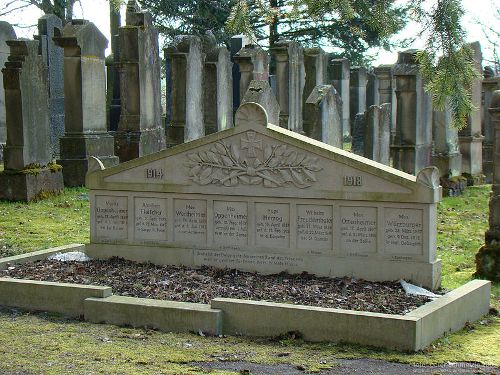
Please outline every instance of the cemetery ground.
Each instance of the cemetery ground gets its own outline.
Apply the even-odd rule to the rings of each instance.
[[[431,368],[433,373],[452,373],[454,368],[449,362],[471,362],[468,373],[478,370],[478,364],[500,366],[500,319],[494,311],[480,321],[435,342],[423,352],[407,354],[372,348],[338,343],[310,344],[293,335],[267,339],[255,339],[240,337],[210,337],[193,334],[177,334],[86,323],[46,313],[33,313],[3,308],[0,312],[0,373],[145,373],[199,373],[202,368],[214,368],[214,374],[237,368],[243,374],[245,370],[261,373],[288,373],[340,368],[345,365],[342,359],[360,359],[359,364],[376,370],[377,362],[369,362],[378,359],[391,362],[426,365],[449,364],[442,368]],[[32,203],[0,202],[0,258],[71,243],[86,243],[89,238],[89,205],[86,188],[67,189],[63,195]],[[472,279],[475,269],[474,256],[484,241],[484,232],[487,226],[488,198],[491,185],[468,188],[463,196],[443,199],[439,206],[438,229],[438,253],[443,262],[443,289],[454,289]],[[493,283],[491,305],[497,311],[500,307],[500,286]],[[393,373],[409,370],[392,368]],[[382,361],[383,366],[397,366]]]

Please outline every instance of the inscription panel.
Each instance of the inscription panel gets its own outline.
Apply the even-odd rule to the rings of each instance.
[[[174,240],[176,241],[202,243],[206,243],[207,237],[207,202],[204,200],[193,200],[175,199],[174,208]]]
[[[256,246],[288,248],[290,244],[290,204],[262,203],[256,203],[256,216],[255,220],[256,236]]]
[[[423,210],[415,209],[385,208],[385,221],[384,240],[386,252],[393,254],[401,254],[403,260],[405,255],[419,255],[423,253]]]
[[[333,237],[332,229],[333,215],[333,210],[332,206],[309,205],[297,205],[297,247],[301,249],[312,249],[310,248],[326,250],[332,249]]]
[[[194,250],[195,265],[207,265],[217,267],[228,267],[233,268],[244,267],[248,269],[254,269],[258,270],[279,268],[286,269],[290,267],[304,267],[305,261],[303,257],[290,255],[272,254],[244,253],[242,252],[226,251],[202,250]]]
[[[151,242],[167,240],[167,200],[159,198],[148,198],[136,197],[135,200],[134,238],[138,240]]]
[[[123,240],[128,238],[128,197],[104,196],[95,196],[95,203],[94,213],[95,217],[95,229],[96,237],[100,239],[111,240]]]
[[[245,202],[236,202],[214,201],[214,213],[213,217],[214,223],[214,242],[218,244],[229,245],[248,245],[248,204]]]
[[[341,242],[341,250],[346,254],[352,256],[368,256],[369,253],[375,253],[377,249],[377,209],[374,207],[364,207],[340,206]]]

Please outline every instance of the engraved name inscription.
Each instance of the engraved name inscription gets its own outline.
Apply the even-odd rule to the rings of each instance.
[[[290,239],[290,208],[288,204],[278,204],[256,203],[256,243],[258,246],[281,247],[289,247]]]
[[[248,242],[248,225],[247,202],[234,202],[214,201],[214,241],[219,244],[230,245],[246,245]]]
[[[203,200],[190,200],[176,199],[174,205],[174,233],[175,241],[200,242],[206,241],[207,233],[207,203]]]
[[[345,206],[341,208],[341,217],[340,221],[341,227],[341,250],[351,256],[362,256],[364,254],[376,252],[377,214],[377,209],[372,207],[353,207]]]
[[[167,199],[147,198],[135,197],[135,220],[134,224],[135,238],[139,240],[150,241],[163,241],[167,240]]]
[[[384,237],[385,247],[387,252],[397,254],[416,255],[422,253],[423,245],[423,214],[422,210],[414,209],[397,209],[387,208],[385,211],[385,239]]]
[[[332,224],[333,218],[331,206],[305,205],[297,205],[297,245],[299,248],[306,249],[314,248],[327,250],[332,248],[333,237],[332,232]]]
[[[128,235],[128,197],[99,196],[95,196],[95,221],[96,235],[98,238],[112,240],[127,239]]]

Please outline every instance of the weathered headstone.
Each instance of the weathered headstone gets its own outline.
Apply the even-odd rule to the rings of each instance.
[[[243,98],[249,86],[251,81],[255,80],[262,81],[269,81],[269,56],[267,52],[260,47],[255,45],[250,44],[243,47],[233,58],[234,61],[238,66],[240,74],[240,84],[239,86],[240,98]]]
[[[394,66],[393,71],[396,81],[397,111],[395,143],[391,146],[393,154],[393,166],[407,173],[416,175],[421,170],[430,165],[431,159],[432,117],[431,99],[424,89],[424,85],[416,59],[416,50],[407,50],[398,54],[398,63]]]
[[[350,109],[350,116],[351,126],[356,114],[365,112],[366,108],[366,95],[367,77],[367,73],[366,68],[362,67],[352,67],[350,70],[349,97]]]
[[[373,72],[377,76],[379,84],[379,104],[387,103],[391,103],[391,145],[394,141],[396,132],[396,117],[397,107],[396,103],[395,80],[393,74],[393,65],[381,65],[374,68]]]
[[[490,112],[495,131],[493,158],[493,180],[492,191],[490,195],[489,210],[489,227],[485,235],[485,244],[476,255],[476,267],[478,276],[487,278],[493,281],[500,281],[500,91],[495,91],[492,96],[491,103]]]
[[[313,90],[307,99],[306,104],[306,111],[309,117],[310,127],[308,136],[335,147],[342,148],[343,144],[341,113],[342,105],[340,97],[337,93],[333,85],[318,85]]]
[[[344,137],[349,136],[350,126],[350,63],[348,59],[333,59],[329,61],[328,70],[328,79],[334,86],[341,97],[342,101],[342,113],[343,135]]]
[[[367,71],[367,76],[366,99],[366,109],[373,105],[377,105],[384,104],[380,100],[380,95],[379,80],[378,76],[374,73],[373,68],[369,71]]]
[[[204,96],[204,119],[206,134],[210,134],[217,131],[224,130],[233,126],[233,122],[232,65],[230,58],[230,51],[225,47],[214,45],[210,45],[209,50],[206,51],[206,58],[204,68],[203,88]]]
[[[63,190],[63,178],[60,169],[52,163],[52,158],[50,144],[50,124],[48,90],[48,73],[42,57],[39,53],[39,45],[38,41],[18,40],[12,40],[6,42],[10,49],[10,55],[2,71],[5,93],[7,136],[7,140],[4,152],[4,171],[0,173],[0,199],[30,201],[45,193],[57,193]]]
[[[121,113],[117,131],[114,133],[115,141],[115,154],[123,162],[159,151],[165,148],[165,132],[162,124],[161,113],[160,63],[158,41],[158,32],[152,25],[152,19],[150,14],[134,8],[127,8],[127,25],[119,29],[120,61],[120,90]]]
[[[303,127],[304,133],[310,137],[317,139],[320,135],[317,128],[313,128],[315,106],[310,106],[306,104],[309,97],[318,85],[326,85],[328,81],[327,76],[328,55],[320,48],[305,48],[304,53],[305,83],[303,93]],[[314,111],[311,113],[308,111],[310,110]]]
[[[119,31],[121,24],[121,17],[120,12],[111,1],[109,5],[110,11],[110,24],[111,46],[111,54],[106,59],[107,90],[106,94],[107,124],[107,129],[112,132],[117,131],[121,113],[120,96],[120,74],[119,70],[120,60]]]
[[[242,97],[240,95],[240,85],[241,75],[239,67],[234,60],[234,56],[243,48],[248,44],[250,44],[248,37],[242,34],[236,35],[231,38],[230,51],[232,66],[232,82],[233,90],[232,88],[233,96],[233,112],[234,114],[239,107],[241,102]]]
[[[359,113],[355,116],[352,127],[351,138],[351,152],[360,156],[364,156],[365,150],[365,135],[367,128],[366,116],[366,112],[362,112],[364,113]]]
[[[433,115],[433,138],[432,161],[432,165],[436,166],[440,171],[440,176],[443,178],[448,179],[461,176],[462,170],[462,157],[460,153],[458,141],[458,130],[452,126],[452,113],[448,107],[443,111],[438,111],[434,110]]]
[[[0,69],[2,69],[9,55],[10,51],[9,47],[6,43],[7,40],[12,40],[16,39],[16,35],[14,29],[9,23],[4,21],[0,21]],[[3,149],[5,145],[6,141],[6,116],[5,97],[5,93],[3,85],[3,80],[0,80],[0,161],[4,160],[3,159]]]
[[[459,137],[460,151],[462,155],[462,173],[467,176],[470,184],[478,183],[482,182],[482,145],[484,137],[481,134],[481,93],[482,89],[481,84],[481,78],[476,78],[472,84],[472,95],[471,97],[472,103],[476,109],[470,114],[467,122],[467,126],[459,131]],[[474,42],[469,46],[473,49],[475,66],[478,72],[482,72],[482,56],[480,42]]]
[[[203,92],[203,68],[205,61],[205,55],[203,51],[202,41],[199,37],[195,36],[182,35],[175,38],[173,44],[165,50],[165,56],[170,60],[171,68],[171,107],[170,122],[167,126],[166,132],[167,136],[167,147],[200,138],[205,135],[205,128],[203,120],[203,101],[204,97]]]
[[[274,44],[270,50],[275,62],[276,76],[276,94],[278,102],[280,106],[280,126],[299,133],[303,134],[303,100],[305,80],[304,55],[302,46],[297,42],[284,40],[280,40]]]
[[[483,159],[483,173],[485,176],[485,183],[492,183],[493,177],[493,155],[494,133],[494,128],[491,115],[489,111],[491,104],[492,96],[494,91],[500,89],[500,77],[496,77],[492,76],[487,78],[486,75],[482,82],[483,98],[482,129],[482,133],[484,136],[482,151]]]
[[[270,123],[274,125],[278,125],[279,121],[280,107],[278,103],[274,93],[267,81],[253,80],[250,84],[247,91],[242,99],[242,105],[246,103],[256,103],[263,107],[268,117],[267,120]]]
[[[63,69],[63,50],[54,44],[53,39],[56,31],[60,32],[62,28],[62,19],[52,14],[41,16],[38,22],[38,31],[39,35],[37,37],[40,43],[40,52],[45,63],[48,67],[49,101],[50,111],[50,142],[53,158],[58,158],[60,154],[60,139],[64,134],[64,92]]]
[[[437,171],[433,168],[426,169],[416,177],[324,144],[283,128],[268,124],[266,112],[256,103],[245,103],[236,114],[236,126],[175,149],[167,150],[114,167],[89,174],[91,239],[85,250],[89,256],[100,258],[118,256],[140,261],[191,266],[206,265],[267,273],[287,272],[298,273],[306,272],[330,277],[347,276],[372,280],[392,280],[402,278],[432,288],[440,285],[440,261],[436,259],[436,211],[441,192]]]
[[[65,134],[60,143],[61,157],[59,162],[63,167],[64,182],[66,186],[81,186],[85,184],[85,176],[88,169],[88,158],[92,156],[99,157],[105,166],[111,166],[118,163],[118,159],[114,154],[114,138],[107,133],[106,120],[105,79],[105,69],[104,52],[108,44],[107,40],[94,24],[85,20],[73,20],[65,25],[60,35],[54,37],[55,43],[64,49]]]

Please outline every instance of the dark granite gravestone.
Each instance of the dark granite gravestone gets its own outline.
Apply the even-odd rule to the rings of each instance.
[[[4,21],[0,21],[0,69],[3,68],[8,56],[10,52],[8,45],[6,43],[7,40],[12,40],[16,39],[16,35],[14,29],[9,23]],[[3,84],[3,80],[0,80],[0,161],[4,160],[3,159],[3,149],[5,145],[6,141],[6,117],[5,98],[5,94]]]
[[[231,62],[233,62],[232,71],[233,100],[233,113],[235,113],[239,106],[242,98],[240,95],[240,84],[241,74],[238,65],[234,61],[234,57],[240,50],[246,46],[249,42],[248,38],[244,35],[236,35],[231,38],[230,52],[231,58]]]
[[[115,153],[123,162],[159,151],[165,148],[165,136],[161,118],[160,64],[158,41],[158,32],[152,25],[152,19],[149,13],[140,11],[134,7],[127,7],[127,25],[119,29],[120,59],[120,96],[121,112],[117,130],[114,134],[115,140]]]
[[[61,170],[51,163],[52,159],[50,149],[50,133],[47,68],[39,52],[39,45],[37,41],[19,40],[6,41],[11,51],[2,73],[5,92],[7,136],[7,140],[4,152],[4,171],[0,173],[0,199],[29,201],[39,198],[42,193],[57,193],[63,190],[63,182]]]
[[[59,162],[63,167],[64,182],[66,186],[83,186],[88,168],[88,157],[93,156],[98,157],[106,165],[111,166],[118,163],[118,159],[114,154],[114,138],[107,133],[106,122],[105,69],[104,52],[109,42],[93,23],[85,20],[73,20],[65,25],[61,34],[54,37],[54,42],[59,46],[64,48],[65,118],[65,134],[60,143],[61,151],[61,158]]]
[[[58,159],[60,152],[59,142],[64,134],[64,91],[63,68],[63,58],[64,53],[63,49],[54,44],[53,39],[56,29],[59,33],[62,28],[62,22],[60,18],[52,14],[48,14],[41,17],[38,21],[38,38],[40,45],[40,52],[48,69],[49,96],[50,114],[50,141],[52,157]]]

